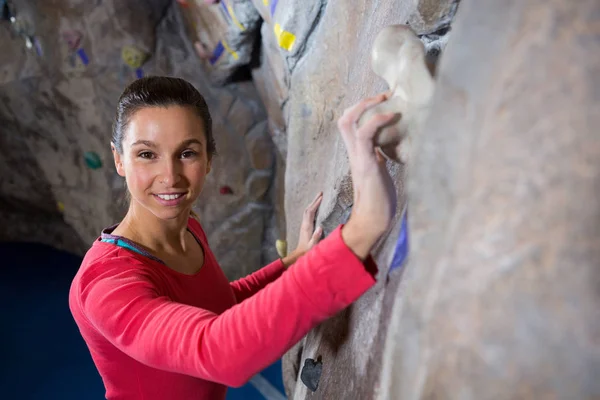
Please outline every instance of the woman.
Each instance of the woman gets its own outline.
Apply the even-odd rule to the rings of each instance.
[[[299,246],[290,256],[272,263],[246,278],[229,284],[208,245],[205,233],[191,210],[201,191],[215,151],[210,114],[203,98],[192,85],[180,78],[148,77],[136,81],[126,88],[119,100],[111,145],[117,172],[125,178],[131,198],[128,213],[118,225],[105,229],[87,253],[71,287],[69,301],[71,311],[105,384],[107,399],[224,399],[228,386],[241,386],[255,374],[279,358],[311,329],[353,302],[375,283],[376,266],[368,256],[373,245],[387,229],[394,212],[395,202],[393,184],[373,146],[373,138],[377,129],[391,120],[392,115],[378,115],[358,131],[355,123],[365,109],[384,100],[383,95],[360,103],[346,112],[338,124],[349,153],[355,200],[350,220],[316,245],[320,232],[313,233],[312,219],[320,201],[320,195],[307,210],[303,219],[304,230]]]

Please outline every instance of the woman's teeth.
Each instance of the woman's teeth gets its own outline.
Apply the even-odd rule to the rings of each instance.
[[[173,200],[178,198],[184,195],[182,194],[174,194],[166,195],[158,194],[157,196],[162,199],[165,200]]]

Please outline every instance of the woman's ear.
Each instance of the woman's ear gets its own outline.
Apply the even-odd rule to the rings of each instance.
[[[210,173],[211,169],[212,157],[208,159],[206,174]]]
[[[113,154],[115,165],[117,172],[120,176],[125,177],[125,171],[123,165],[123,157],[117,150],[114,144],[114,143],[111,142],[111,150]]]

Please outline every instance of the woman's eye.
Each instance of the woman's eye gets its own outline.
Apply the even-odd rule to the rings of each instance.
[[[153,153],[146,151],[138,154],[139,157],[145,159],[152,159],[153,157]]]
[[[189,151],[184,151],[181,156],[181,157],[185,159],[186,158],[190,158],[196,155],[197,153],[195,151],[187,150]]]

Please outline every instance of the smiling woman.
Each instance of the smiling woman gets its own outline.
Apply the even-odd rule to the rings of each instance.
[[[212,154],[208,151],[207,140],[202,121],[192,107],[172,105],[165,107],[150,107],[139,110],[129,120],[127,132],[121,143],[123,152],[119,153],[116,146],[112,145],[117,172],[126,179],[128,189],[132,199],[130,207],[143,213],[149,212],[162,219],[186,219],[203,186],[206,176],[210,170]]]
[[[147,77],[131,83],[119,100],[111,145],[117,172],[125,178],[130,197],[129,211],[120,223],[105,230],[87,253],[71,286],[69,300],[70,309],[103,380],[107,399],[224,399],[228,386],[241,386],[257,373],[277,360],[312,328],[349,305],[374,284],[376,267],[368,253],[392,220],[394,199],[389,196],[389,176],[375,156],[373,137],[378,128],[390,120],[390,116],[378,116],[357,131],[355,122],[365,109],[382,101],[383,97],[364,101],[348,111],[339,124],[349,152],[357,198],[349,221],[318,243],[323,231],[314,227],[314,218],[322,197],[320,193],[304,212],[298,247],[287,256],[272,263],[245,278],[229,283],[214,257],[199,221],[192,213],[192,206],[200,194],[216,151],[210,114],[203,98],[193,86],[182,79],[163,77]]]

